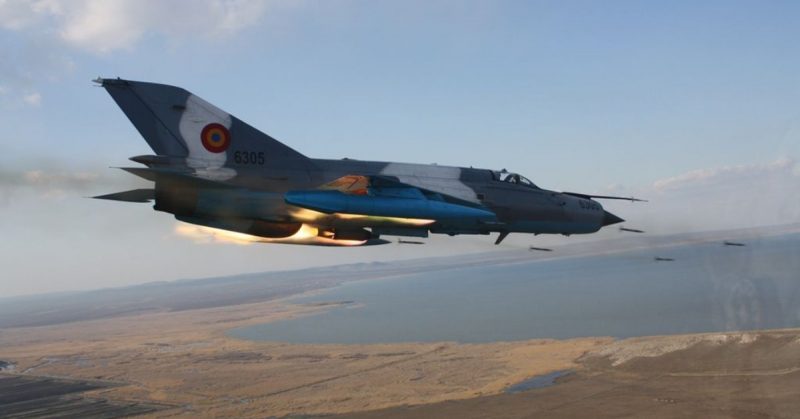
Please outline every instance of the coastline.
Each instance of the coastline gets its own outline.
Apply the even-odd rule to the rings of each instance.
[[[463,344],[451,342],[351,345],[341,344],[314,345],[246,341],[227,336],[225,331],[233,327],[312,314],[329,306],[296,306],[282,300],[220,308],[140,315],[72,323],[65,325],[0,330],[0,359],[15,363],[17,375],[103,380],[126,384],[102,390],[102,396],[115,401],[137,401],[174,407],[150,413],[151,417],[208,415],[227,416],[280,416],[294,414],[343,414],[500,396],[511,386],[528,379],[561,370],[572,370],[579,374],[601,370],[591,362],[606,358],[612,360],[604,369],[624,368],[633,359],[656,358],[712,341],[742,343],[738,336],[787,334],[796,337],[800,351],[800,329],[646,337],[621,340],[604,337],[594,337],[563,340],[547,339],[479,344]],[[625,359],[613,366],[614,355]],[[558,389],[559,385],[533,392]]]

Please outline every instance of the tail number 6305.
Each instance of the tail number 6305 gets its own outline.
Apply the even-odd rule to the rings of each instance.
[[[236,151],[234,154],[234,161],[236,164],[251,165],[265,165],[265,152],[258,152]]]

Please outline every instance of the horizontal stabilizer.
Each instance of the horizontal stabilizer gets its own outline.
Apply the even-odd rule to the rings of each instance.
[[[176,181],[195,184],[206,187],[213,188],[232,188],[233,186],[216,180],[199,177],[184,171],[178,171],[170,169],[156,168],[126,167],[121,167],[119,168],[147,180],[155,182],[158,181]]]
[[[131,202],[146,203],[155,199],[155,191],[152,189],[135,189],[126,191],[103,195],[93,197],[92,198],[118,201]]]

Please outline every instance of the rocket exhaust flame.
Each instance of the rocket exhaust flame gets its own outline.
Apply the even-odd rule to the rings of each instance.
[[[426,219],[391,217],[373,216],[357,214],[337,213],[329,214],[304,208],[297,207],[290,210],[292,217],[299,220],[324,224],[340,222],[348,222],[354,224],[372,225],[377,222],[383,222],[388,225],[411,226],[425,226],[435,223],[436,220]]]
[[[226,244],[248,245],[260,241],[260,237],[209,227],[178,222],[173,231],[179,236],[186,237],[199,244],[228,243]]]
[[[220,243],[227,244],[248,245],[254,243],[270,243],[316,245],[327,246],[358,246],[363,245],[368,241],[364,240],[338,240],[331,238],[321,236],[319,230],[315,227],[304,223],[299,230],[291,236],[283,238],[266,238],[209,227],[197,225],[187,224],[180,222],[175,227],[175,233],[180,236],[188,238],[199,244],[209,244]]]

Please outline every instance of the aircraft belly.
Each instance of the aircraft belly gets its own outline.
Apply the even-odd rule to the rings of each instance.
[[[248,218],[267,220],[281,220],[286,218],[287,208],[280,194],[261,192],[243,192],[199,190],[197,194],[197,200],[192,213],[201,215],[212,216]]]
[[[585,234],[595,232],[599,230],[599,224],[592,222],[556,221],[548,221],[522,220],[507,224],[508,231],[526,233],[549,234]]]

